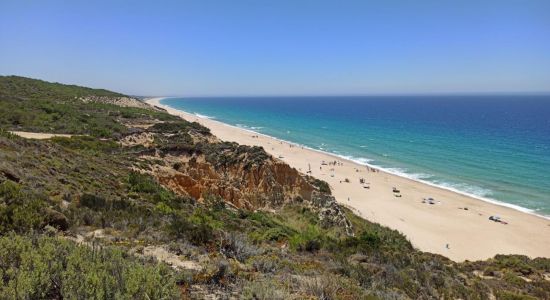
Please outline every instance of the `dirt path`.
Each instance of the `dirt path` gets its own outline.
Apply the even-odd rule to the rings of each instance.
[[[74,135],[68,134],[60,134],[42,133],[32,132],[14,131],[10,131],[10,133],[17,135],[24,138],[31,139],[49,139],[53,137],[71,137]]]

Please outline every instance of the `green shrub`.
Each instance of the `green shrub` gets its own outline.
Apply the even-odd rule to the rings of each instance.
[[[100,196],[88,194],[83,194],[80,198],[80,205],[96,210],[104,209],[106,205],[106,200]]]
[[[255,256],[252,262],[252,265],[256,271],[264,273],[273,273],[279,268],[279,264],[280,262],[278,257],[274,256]]]
[[[496,294],[496,298],[500,300],[536,300],[537,298],[529,296],[530,295],[523,295],[506,291],[497,291]]]
[[[139,172],[132,171],[129,175],[128,180],[130,187],[130,191],[136,192],[147,193],[155,193],[160,190],[160,186],[148,175],[139,173]]]
[[[265,231],[259,237],[258,235],[258,240],[265,241],[281,241],[289,238],[289,233],[282,228],[278,227],[275,228],[270,228]]]
[[[19,233],[23,233],[42,228],[45,224],[46,215],[45,214],[46,202],[38,195],[22,191],[21,187],[17,184],[10,181],[6,181],[0,184],[0,233],[5,233],[10,231],[14,231]]]
[[[190,130],[196,131],[202,134],[210,134],[210,130],[196,122],[189,122],[181,119],[173,122],[168,122],[158,123],[149,128],[150,131],[157,132],[168,133],[187,132]]]
[[[242,295],[241,294],[242,299],[265,300],[280,300],[291,299],[293,298],[290,293],[287,286],[286,288],[280,281],[274,280],[265,280],[260,281],[246,282],[243,288]]]
[[[215,211],[217,211],[222,210],[226,208],[226,204],[224,200],[224,199],[217,195],[212,193],[206,193],[203,197],[205,206]]]
[[[50,140],[67,148],[95,153],[99,152],[110,153],[114,152],[120,149],[120,146],[116,142],[112,141],[107,141],[101,140],[95,137],[89,136],[73,136],[69,138],[65,137],[55,137]],[[107,134],[103,136],[108,136]]]
[[[308,181],[313,185],[317,187],[321,193],[329,194],[330,195],[331,194],[331,190],[329,184],[325,181],[315,178],[311,176],[307,176]]]
[[[167,215],[173,213],[174,211],[172,208],[165,203],[164,202],[160,202],[156,204],[155,209],[158,212],[162,214],[166,214]]]
[[[111,248],[79,246],[70,241],[47,237],[25,237],[12,234],[0,238],[0,277],[4,283],[0,287],[0,299],[7,299],[177,299],[178,293],[173,272],[169,267],[161,264],[147,264],[134,258],[117,248]]]
[[[307,227],[307,229],[296,234],[291,237],[289,241],[291,248],[298,251],[303,251],[314,252],[321,249],[323,240],[322,235],[318,227],[311,225]]]
[[[192,243],[196,245],[204,245],[213,241],[214,237],[214,229],[211,225],[211,222],[207,216],[200,214],[195,214],[192,218],[179,213],[172,214],[172,219],[168,227],[168,232],[173,236],[177,238],[183,238],[187,239]]]

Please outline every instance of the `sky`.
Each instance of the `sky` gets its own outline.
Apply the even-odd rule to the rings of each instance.
[[[54,81],[108,89],[135,95],[181,96],[332,95],[550,92],[550,1],[546,0],[406,0],[354,1],[256,0],[138,1],[96,0],[92,1],[0,0],[0,75],[18,75]]]

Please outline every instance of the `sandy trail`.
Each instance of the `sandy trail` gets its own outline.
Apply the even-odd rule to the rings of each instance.
[[[69,134],[58,134],[44,133],[30,132],[14,131],[10,131],[10,133],[17,135],[24,138],[31,139],[49,139],[53,137],[70,137],[74,135]]]

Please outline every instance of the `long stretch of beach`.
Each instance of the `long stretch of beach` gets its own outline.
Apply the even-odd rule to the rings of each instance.
[[[236,142],[240,144],[261,146],[269,153],[304,173],[310,171],[310,175],[328,182],[336,199],[342,204],[347,206],[366,219],[384,225],[401,232],[420,250],[441,254],[455,261],[487,259],[497,254],[520,254],[532,257],[550,257],[550,220],[545,218],[481,200],[448,190],[378,170],[325,153],[306,148],[263,135],[174,109],[160,103],[161,98],[153,98],[145,101],[150,104],[165,109],[170,113],[191,121],[195,121],[207,127],[221,140]],[[492,215],[500,218],[498,222],[488,220]],[[400,192],[393,192],[394,187]]]

